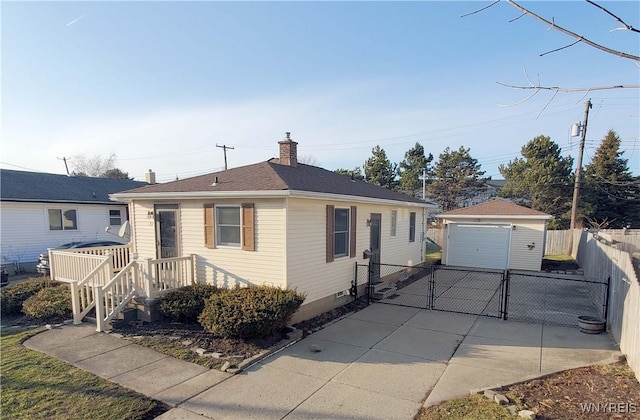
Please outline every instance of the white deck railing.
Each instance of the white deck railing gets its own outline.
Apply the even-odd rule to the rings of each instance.
[[[99,264],[80,281],[71,281],[72,307],[73,312],[74,324],[80,324],[82,320],[96,305],[94,289],[108,283],[113,274],[113,269],[112,260],[109,255],[101,256],[89,256],[91,257],[84,255],[80,256],[76,254],[71,254],[77,261],[94,260],[99,257],[103,261]],[[75,274],[80,272],[76,270]]]
[[[145,286],[145,292],[148,297],[155,298],[161,296],[168,291],[174,289],[193,284],[195,281],[195,255],[190,256],[161,259],[147,259],[144,270]]]
[[[123,245],[118,245],[101,247],[69,249],[67,251],[81,254],[94,255],[104,255],[111,254],[113,261],[113,266],[115,271],[119,271],[130,263],[131,247],[128,243]]]
[[[96,286],[94,289],[94,294],[96,298],[96,313],[97,331],[105,331],[107,322],[111,321],[132,299],[138,295],[138,287],[137,287],[140,268],[138,262],[133,261],[121,269],[119,273],[103,286]]]
[[[51,279],[66,282],[77,282],[83,280],[90,273],[99,266],[103,264],[108,257],[104,255],[96,255],[80,254],[66,250],[49,250],[50,273]]]
[[[97,331],[103,331],[111,320],[135,297],[158,298],[171,290],[195,283],[195,255],[163,259],[132,260],[124,266],[119,266],[126,257],[116,256],[110,253],[113,247],[105,247],[107,250],[99,249],[104,255],[99,252],[91,253],[63,250],[50,250],[51,279],[69,282],[71,286],[73,317],[74,323],[79,324],[94,308],[96,313]],[[127,253],[126,260],[130,259]]]

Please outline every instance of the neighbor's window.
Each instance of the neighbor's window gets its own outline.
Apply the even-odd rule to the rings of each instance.
[[[241,225],[240,206],[216,206],[216,229],[215,227],[217,245],[222,246],[226,246],[241,247]]]
[[[415,238],[416,220],[416,213],[411,211],[410,215],[409,236],[409,242],[415,242]]]
[[[397,224],[397,210],[391,210],[391,236],[394,237],[396,236]]]
[[[118,210],[109,210],[109,224],[112,226],[117,226],[122,225],[122,223],[121,210],[117,209]]]
[[[77,230],[77,213],[75,209],[70,209],[66,210],[62,209],[48,209],[49,223],[49,230]]]
[[[336,208],[334,212],[334,257],[340,257],[349,255],[349,229],[350,225],[349,220],[349,209],[340,208]]]

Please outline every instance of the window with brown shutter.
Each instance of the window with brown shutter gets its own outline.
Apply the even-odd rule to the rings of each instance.
[[[351,209],[350,220],[350,253],[349,255],[351,259],[356,256],[356,239],[357,217],[357,210],[356,206],[351,206],[350,211]]]
[[[254,203],[242,203],[242,249],[249,251],[255,251],[255,244]]]
[[[334,261],[334,205],[327,205],[326,208],[326,262],[330,262]]]
[[[210,204],[206,203],[208,204],[204,204],[204,228],[205,246],[212,249],[215,248],[215,229],[214,208],[214,204]]]

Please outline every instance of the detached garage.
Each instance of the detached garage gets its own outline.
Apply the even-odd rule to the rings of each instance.
[[[471,267],[491,269],[512,269],[540,271],[545,247],[546,223],[552,216],[529,208],[517,205],[506,199],[494,199],[484,203],[443,213],[437,216],[443,221],[445,230],[442,254],[442,264],[450,266]]]

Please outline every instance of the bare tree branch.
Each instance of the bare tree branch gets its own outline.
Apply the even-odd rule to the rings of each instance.
[[[524,16],[526,16],[526,13],[521,13],[520,15],[515,18],[512,19],[507,22],[510,23],[514,22],[518,20]]]
[[[517,3],[513,0],[507,0],[507,2],[522,12],[527,14],[557,30],[582,42],[590,46],[610,54],[635,61],[640,62],[640,57],[638,56],[626,53],[609,48],[594,42],[580,35],[575,33],[555,24],[555,22],[551,22],[527,9]]]
[[[580,42],[579,40],[570,44],[553,50],[540,54],[540,56],[542,56],[555,52],[568,48],[575,45]]]
[[[640,30],[634,28],[630,25],[625,22],[620,18],[616,15],[611,12],[607,9],[601,6],[590,0],[586,0],[586,2],[596,7],[612,17],[624,26],[624,29],[632,31],[640,34]]]
[[[494,2],[482,8],[466,14],[459,16],[462,18],[481,12],[493,6],[501,1],[502,0],[495,0]]]
[[[563,92],[580,92],[600,90],[621,89],[640,89],[640,84],[617,85],[594,87],[565,88],[556,86],[546,86],[534,85],[524,86],[512,85],[499,82],[495,82],[502,86],[517,89],[529,90],[533,89],[538,90],[543,90]]]

